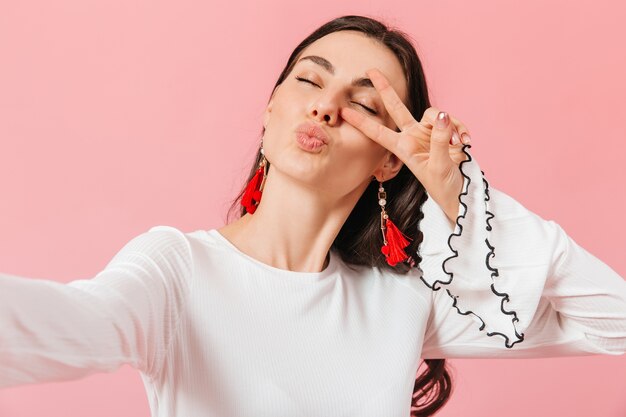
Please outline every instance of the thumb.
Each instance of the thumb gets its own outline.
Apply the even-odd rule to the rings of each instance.
[[[453,131],[449,116],[446,112],[439,112],[437,116],[431,133],[430,150],[430,154],[429,159],[434,163],[441,167],[445,167],[450,163],[449,146]]]

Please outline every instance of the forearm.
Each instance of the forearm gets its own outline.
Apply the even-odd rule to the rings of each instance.
[[[453,228],[453,231],[456,225],[456,220],[458,216],[459,212],[459,204],[458,199],[456,203],[453,207],[452,207],[445,209],[444,210],[445,213],[449,224],[452,230]]]
[[[444,199],[441,203],[437,202],[445,214],[449,225],[453,231],[456,226],[456,221],[459,215],[460,211],[460,201],[459,197],[463,190],[465,185],[463,181],[455,193],[455,191],[449,192],[443,197]]]
[[[120,347],[115,349],[116,332],[115,323],[109,319],[110,313],[101,307],[94,298],[76,288],[53,281],[13,276],[0,273],[0,326],[2,330],[0,337],[0,387],[4,387],[27,383],[44,382],[79,378],[96,371],[112,371],[122,364],[124,360],[133,361],[132,356]]]
[[[448,187],[442,192],[439,190],[431,192],[428,192],[429,196],[433,199],[445,214],[451,229],[454,230],[456,226],[456,221],[460,212],[460,195],[466,187],[467,181],[465,178],[461,177],[458,186]]]

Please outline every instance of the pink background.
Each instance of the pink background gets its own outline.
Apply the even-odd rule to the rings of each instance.
[[[276,78],[296,44],[321,23],[344,14],[373,15],[412,34],[425,67],[434,105],[465,122],[473,138],[472,152],[493,187],[501,189],[541,216],[558,222],[577,242],[626,277],[624,212],[626,89],[625,8],[618,0],[483,2],[336,1],[219,3],[185,1],[23,1],[3,2],[0,13],[0,272],[66,282],[95,275],[129,239],[157,224],[172,225],[188,231],[222,226],[227,208],[248,171],[262,125],[262,112]],[[439,416],[493,416],[505,411],[509,417],[560,415],[618,417],[626,416],[626,357],[593,356],[571,358],[495,360],[452,360],[455,392]],[[0,417],[149,416],[147,401],[138,373],[127,365],[114,374],[97,374],[78,381],[27,386],[0,391]]]

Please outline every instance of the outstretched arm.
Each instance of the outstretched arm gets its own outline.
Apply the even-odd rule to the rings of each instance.
[[[189,244],[183,233],[172,227],[158,226],[134,238],[123,247],[100,273],[91,279],[77,280],[64,284],[48,280],[23,278],[0,273],[0,387],[31,383],[76,379],[98,372],[110,372],[127,363],[150,376],[158,372],[176,328],[188,289],[188,283],[192,273],[192,265]]]

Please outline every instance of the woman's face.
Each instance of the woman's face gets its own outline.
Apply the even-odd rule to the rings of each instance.
[[[376,89],[363,84],[352,86],[352,81],[362,77],[367,78],[365,71],[371,68],[378,68],[387,78],[402,100],[406,103],[407,87],[401,65],[393,53],[385,46],[361,33],[354,31],[339,31],[319,39],[302,51],[300,58],[282,84],[277,87],[266,109],[264,120],[265,131],[263,139],[264,154],[271,164],[268,176],[280,174],[307,185],[322,193],[332,193],[336,198],[358,190],[361,194],[374,176],[385,181],[393,177],[403,164],[387,150],[340,117],[340,107],[351,107],[395,131],[397,127],[388,114]],[[328,144],[322,147],[321,152],[314,153],[303,150],[296,140],[296,130],[302,122],[310,122],[322,128],[329,138]],[[372,115],[363,105],[377,112]],[[296,78],[308,79],[316,85]]]

